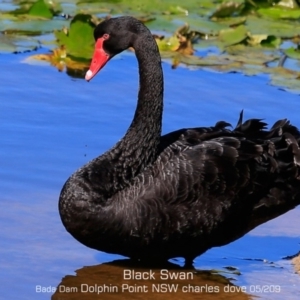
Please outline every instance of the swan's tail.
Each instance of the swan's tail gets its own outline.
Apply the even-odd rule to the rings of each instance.
[[[269,131],[265,130],[267,124],[258,119],[253,119],[242,123],[243,112],[241,112],[237,127],[233,130],[243,133],[246,137],[250,137],[254,136],[257,143],[263,146],[263,154],[257,158],[258,162],[258,166],[267,167],[272,175],[274,173],[271,187],[266,195],[260,199],[258,203],[254,206],[248,230],[252,229],[259,225],[277,217],[296,207],[300,202],[300,131],[286,119],[280,120],[273,125]],[[264,176],[268,176],[267,172]],[[264,175],[261,172],[260,176]],[[261,182],[258,179],[258,184]]]

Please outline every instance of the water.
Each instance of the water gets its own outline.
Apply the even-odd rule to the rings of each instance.
[[[30,65],[23,62],[29,54],[0,54],[0,71],[0,128],[1,132],[0,151],[0,189],[2,193],[0,204],[0,261],[1,299],[49,299],[58,285],[66,275],[75,275],[75,270],[79,270],[77,276],[67,276],[63,282],[84,282],[92,279],[97,283],[106,281],[121,284],[123,268],[131,268],[129,263],[101,265],[123,257],[98,252],[82,246],[65,231],[58,215],[57,202],[62,185],[75,170],[91,159],[105,151],[121,138],[129,125],[135,109],[138,82],[137,65],[133,54],[126,53],[113,60],[90,84],[80,79],[73,79],[46,65]],[[221,74],[200,70],[192,71],[181,67],[174,71],[164,62],[165,84],[165,106],[163,128],[165,133],[179,128],[212,125],[220,119],[236,124],[240,110],[244,109],[246,118],[265,118],[270,124],[280,118],[287,118],[300,127],[299,115],[300,104],[298,95],[284,92],[268,84],[268,76],[245,77],[239,74]],[[246,286],[247,292],[265,299],[297,299],[296,295],[300,293],[299,276],[295,274],[290,262],[281,258],[299,251],[299,230],[297,225],[300,215],[299,208],[256,229],[242,239],[224,247],[213,249],[195,260],[195,268],[203,270],[213,269],[221,270],[223,276],[234,279],[233,283],[238,286]],[[209,277],[206,273],[194,279],[200,285],[208,284],[222,288],[228,283],[224,277],[217,279]],[[70,292],[60,296],[56,296],[52,299],[98,299],[95,293],[80,294],[77,298]],[[233,293],[221,293],[205,294],[216,299],[245,299],[244,295],[238,294],[237,298],[231,298]],[[255,290],[257,286],[280,286],[280,293]],[[236,275],[223,268],[230,266],[237,268],[242,275]],[[140,294],[131,293],[130,297],[138,299]],[[113,298],[115,294],[105,294],[105,299]],[[183,260],[178,259],[171,262],[181,265]],[[119,293],[117,297],[126,298],[128,294]],[[148,298],[160,295],[147,293]],[[185,296],[193,298],[195,294],[189,293]],[[40,287],[45,287],[45,292],[39,291]]]

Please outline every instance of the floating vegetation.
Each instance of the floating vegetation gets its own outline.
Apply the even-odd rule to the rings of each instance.
[[[18,3],[19,8],[9,11],[3,11],[0,16],[0,52],[28,51],[37,48],[37,44],[42,46],[46,53],[32,56],[33,59],[45,60],[62,71],[67,68],[83,74],[89,64],[93,51],[93,28],[106,17],[123,14],[137,17],[151,29],[159,47],[162,57],[173,60],[172,67],[176,68],[181,63],[191,66],[206,67],[225,72],[238,71],[250,75],[261,73],[268,73],[273,83],[278,85],[300,91],[300,67],[298,62],[300,58],[299,42],[300,22],[300,10],[296,1],[290,0],[273,1],[263,0],[217,0],[213,2],[208,0],[183,2],[178,0],[167,0],[163,1],[153,0],[117,0],[111,1],[82,0],[78,1],[70,0],[66,3],[62,1],[36,0],[24,1],[16,0],[14,4]],[[292,70],[286,68],[284,56],[295,66]],[[44,34],[51,34],[52,40],[44,40]],[[219,49],[218,53],[211,51],[212,47]]]

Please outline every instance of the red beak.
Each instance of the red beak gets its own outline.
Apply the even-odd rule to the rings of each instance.
[[[95,48],[92,60],[90,67],[85,76],[86,81],[90,81],[105,65],[110,58],[110,56],[104,51],[103,46],[104,39],[102,38],[98,38],[95,45]]]

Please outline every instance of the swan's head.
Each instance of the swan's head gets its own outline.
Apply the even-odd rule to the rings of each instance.
[[[111,18],[104,21],[97,26],[94,31],[95,44],[95,48],[90,68],[87,72],[85,78],[88,81],[92,79],[105,65],[112,57],[132,46],[138,34],[146,29],[144,25],[133,17],[119,17],[117,18]]]

